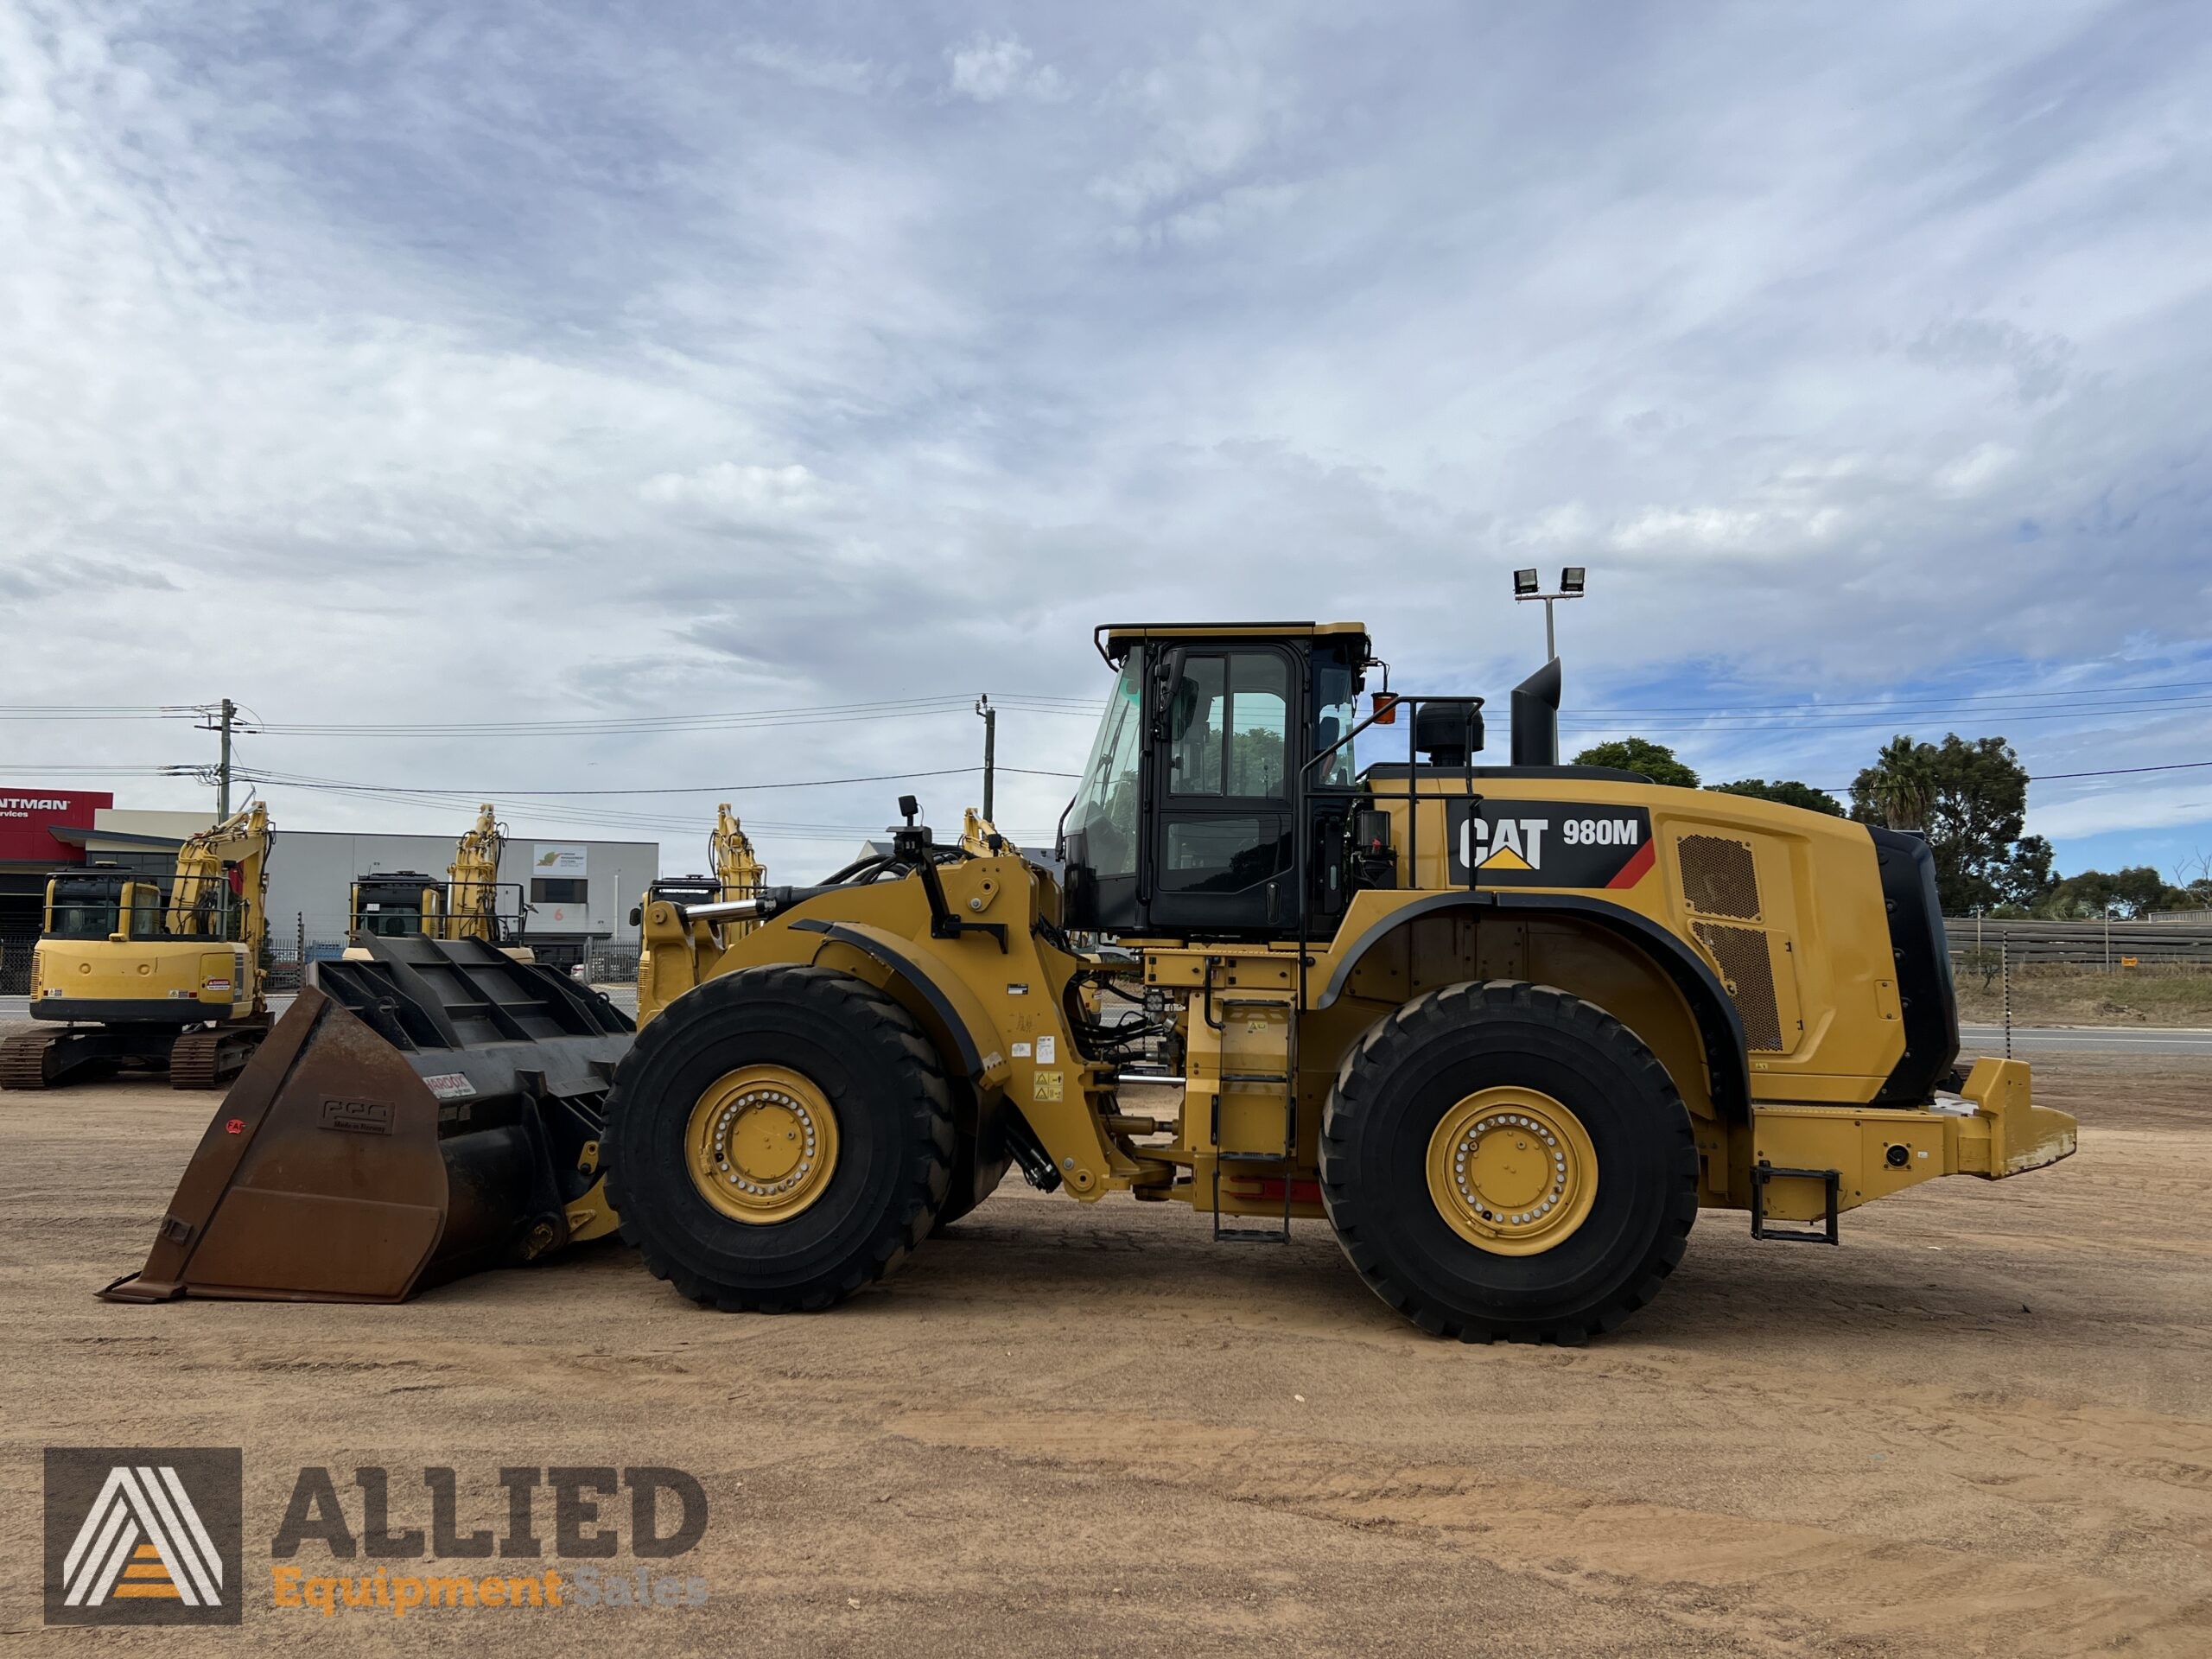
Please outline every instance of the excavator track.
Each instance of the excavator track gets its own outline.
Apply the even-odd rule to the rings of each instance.
[[[58,1033],[42,1029],[12,1035],[0,1044],[0,1090],[29,1090],[46,1089],[48,1083],[48,1058],[55,1044]]]
[[[212,1090],[224,1086],[243,1069],[261,1039],[268,1032],[266,1024],[188,1032],[177,1039],[170,1052],[168,1073],[171,1088],[178,1090]]]

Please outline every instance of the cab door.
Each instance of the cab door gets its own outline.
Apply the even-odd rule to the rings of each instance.
[[[1300,679],[1294,654],[1281,646],[1195,646],[1173,653],[1159,684],[1152,753],[1154,817],[1147,861],[1148,915],[1153,927],[1184,931],[1256,933],[1287,931],[1295,925],[1299,887],[1293,872],[1297,748],[1290,735],[1300,729]]]

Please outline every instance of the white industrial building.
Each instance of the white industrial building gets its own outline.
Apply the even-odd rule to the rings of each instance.
[[[500,862],[501,911],[524,905],[523,939],[542,961],[563,967],[582,960],[588,951],[634,952],[639,931],[628,917],[659,871],[659,847],[652,842],[564,840],[514,836],[506,844]],[[303,943],[308,957],[338,955],[348,935],[351,887],[358,876],[416,871],[443,882],[465,823],[457,823],[451,836],[276,829],[269,864],[267,902],[271,951],[287,958]],[[206,814],[102,808],[90,830],[77,831],[86,859],[167,873],[181,840],[208,826]]]

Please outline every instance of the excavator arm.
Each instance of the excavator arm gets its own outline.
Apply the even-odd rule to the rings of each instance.
[[[732,901],[759,897],[765,887],[766,870],[728,802],[719,805],[717,823],[709,840],[712,865],[720,885],[721,900]]]
[[[505,827],[497,821],[493,804],[482,804],[477,822],[460,840],[448,873],[448,915],[440,933],[450,939],[474,938],[496,946],[503,943],[498,906],[498,873],[506,836]]]
[[[204,937],[226,937],[247,946],[251,957],[257,959],[268,934],[265,912],[266,865],[273,839],[264,804],[257,802],[187,840],[178,852],[169,903],[172,933]],[[234,924],[226,918],[234,912],[238,918]]]

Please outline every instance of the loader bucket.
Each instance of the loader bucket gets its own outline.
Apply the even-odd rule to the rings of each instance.
[[[107,1300],[153,1303],[187,1296],[306,1301],[398,1302],[422,1289],[478,1270],[537,1260],[569,1241],[571,1205],[595,1182],[603,1103],[616,1064],[634,1039],[634,1024],[605,999],[551,969],[517,961],[482,940],[369,938],[365,958],[315,963],[307,985],[230,1089],[185,1172],[143,1269],[99,1293]]]

